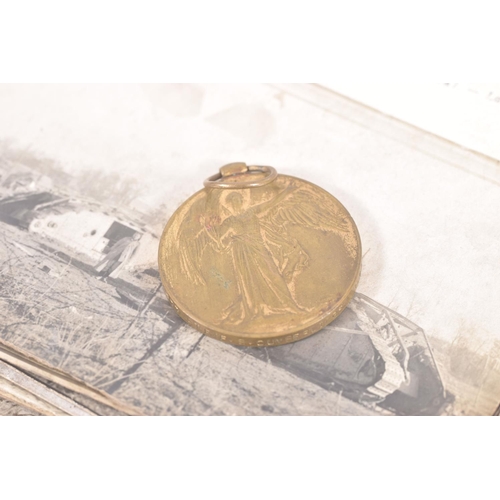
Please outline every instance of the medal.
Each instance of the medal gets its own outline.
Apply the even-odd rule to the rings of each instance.
[[[339,201],[321,188],[304,180],[276,173],[275,168],[234,163],[221,167],[220,172],[205,181],[205,188],[195,194],[176,210],[166,226],[159,245],[159,268],[163,285],[169,300],[180,316],[190,325],[208,336],[230,343],[245,346],[275,346],[300,340],[320,330],[336,318],[345,309],[354,293],[361,271],[361,242],[357,228],[351,216]]]

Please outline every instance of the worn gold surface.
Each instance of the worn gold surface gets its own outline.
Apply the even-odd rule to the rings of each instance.
[[[272,346],[300,340],[320,330],[341,313],[351,298],[359,279],[361,264],[361,242],[355,223],[341,203],[324,190],[306,181],[281,174],[271,182],[258,187],[241,188],[244,182],[254,185],[267,174],[256,171],[237,172],[232,167],[231,175],[224,179],[224,188],[205,188],[191,197],[172,216],[165,229],[159,246],[159,264],[162,281],[167,294],[180,316],[193,327],[214,338],[234,344],[252,346]],[[238,189],[227,188],[232,181],[238,184]]]

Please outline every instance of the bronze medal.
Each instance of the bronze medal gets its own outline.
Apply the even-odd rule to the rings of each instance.
[[[205,181],[205,188],[191,197],[173,214],[164,231],[159,245],[159,266],[162,282],[172,305],[187,323],[207,335],[222,341],[245,346],[271,346],[289,343],[308,337],[323,328],[339,315],[349,303],[359,279],[361,267],[361,241],[356,225],[348,212],[336,198],[317,186],[301,179],[279,174],[271,167],[246,166],[242,163],[234,163],[221,168],[220,173]]]

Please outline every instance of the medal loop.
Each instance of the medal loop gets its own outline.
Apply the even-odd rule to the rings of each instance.
[[[266,185],[275,180],[278,175],[277,171],[273,167],[265,166],[248,166],[244,163],[231,163],[220,168],[219,173],[212,176],[205,180],[204,186],[208,188],[233,189],[238,189],[258,187]],[[267,174],[263,177],[259,177],[255,179],[238,180],[238,177],[247,174],[251,174],[255,172]]]

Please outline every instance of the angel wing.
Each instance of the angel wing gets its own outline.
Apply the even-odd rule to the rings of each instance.
[[[277,196],[279,203],[272,203],[259,214],[261,224],[268,236],[268,240],[286,240],[290,242],[290,237],[287,229],[287,225],[301,225],[325,232],[332,232],[337,234],[342,240],[347,253],[353,258],[357,256],[358,246],[352,230],[352,225],[341,206],[337,207],[331,201],[330,197],[324,196],[320,193],[290,186]],[[299,253],[304,250],[298,246],[298,242],[294,242],[291,248],[299,248]],[[302,257],[296,256],[299,264],[305,261]],[[277,247],[287,247],[283,244],[278,244]]]
[[[282,226],[288,223],[311,227],[322,231],[345,232],[350,231],[349,222],[345,216],[339,211],[335,210],[329,202],[318,194],[307,190],[303,190],[299,188],[284,197],[281,202],[273,206],[263,214],[263,220]]]
[[[203,256],[206,249],[211,246],[216,248],[218,244],[216,228],[220,223],[220,217],[217,212],[217,206],[219,202],[220,196],[219,190],[213,190],[214,192],[205,199],[192,206],[186,217],[185,216],[177,231],[177,237],[180,268],[196,285],[204,285],[206,282],[200,270]],[[200,212],[198,203],[203,204],[202,216],[197,216]]]

